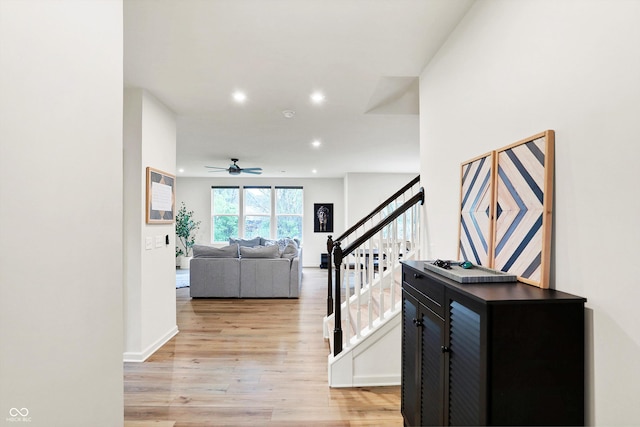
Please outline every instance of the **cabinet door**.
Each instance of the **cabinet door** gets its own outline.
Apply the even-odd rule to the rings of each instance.
[[[481,315],[468,306],[458,301],[452,300],[449,305],[449,326],[448,349],[449,353],[448,370],[448,425],[483,425],[486,411],[483,410],[482,372],[483,358],[481,350]]]
[[[442,426],[444,421],[444,358],[442,350],[444,343],[444,320],[405,291],[403,299],[403,335],[402,370],[402,411],[406,425],[415,426]]]
[[[421,426],[440,426],[444,425],[444,328],[445,323],[443,319],[426,307],[421,307],[421,336],[422,340],[421,351],[421,392],[422,396],[421,403]]]
[[[402,366],[401,389],[401,399],[402,405],[401,410],[405,420],[405,425],[412,426],[418,426],[421,424],[420,415],[420,406],[419,357],[420,339],[416,325],[417,319],[419,319],[418,308],[418,302],[403,290],[402,330]]]

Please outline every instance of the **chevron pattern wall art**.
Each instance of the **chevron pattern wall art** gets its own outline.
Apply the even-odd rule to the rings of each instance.
[[[543,288],[549,288],[549,274],[552,214],[554,150],[555,135],[553,130],[548,130],[471,160],[461,165],[461,204],[459,234],[459,259],[517,275],[520,281]]]
[[[495,152],[491,152],[462,164],[461,169],[461,208],[459,234],[459,258],[470,261],[477,265],[490,266],[493,246],[493,168]]]
[[[546,131],[496,151],[497,168],[496,172],[495,203],[496,208],[494,237],[493,268],[499,270],[516,274],[520,281],[544,288],[549,288],[548,278],[549,274],[552,200],[554,131]]]

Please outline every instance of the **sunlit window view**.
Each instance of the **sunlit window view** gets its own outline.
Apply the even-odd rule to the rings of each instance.
[[[231,237],[239,237],[247,239],[258,237],[273,239],[278,239],[287,237],[302,240],[303,208],[303,187],[271,187],[259,186],[237,187],[212,187],[211,197],[212,201],[212,242],[226,242]]]

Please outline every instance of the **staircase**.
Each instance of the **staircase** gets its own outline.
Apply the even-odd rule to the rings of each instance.
[[[418,176],[376,208],[368,215],[334,241],[330,235],[326,246],[329,251],[327,315],[324,319],[323,330],[331,351],[328,357],[328,379],[330,387],[380,386],[400,384],[401,312],[401,268],[400,261],[419,258],[419,214],[418,203],[423,203],[424,197],[423,189],[418,187],[419,180]]]

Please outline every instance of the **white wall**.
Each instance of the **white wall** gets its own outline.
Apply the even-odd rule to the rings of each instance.
[[[348,173],[344,179],[345,185],[345,197],[346,209],[345,213],[346,225],[351,226],[368,214],[385,200],[411,181],[420,173],[396,174]]]
[[[279,179],[257,178],[200,178],[178,177],[177,184],[177,201],[178,207],[183,200],[188,210],[193,210],[196,221],[201,221],[201,225],[196,237],[196,244],[211,244],[211,186],[235,185],[244,186],[257,185],[302,186],[304,190],[303,254],[303,267],[318,267],[320,263],[320,254],[326,252],[326,243],[328,235],[339,233],[345,230],[344,214],[343,180],[338,178],[326,179]],[[334,203],[334,233],[314,233],[314,216],[313,203]]]
[[[176,320],[175,265],[175,224],[146,224],[146,168],[151,167],[175,176],[176,142],[176,127],[174,114],[150,93],[142,89],[126,88],[124,94],[124,220],[125,322],[124,361],[143,361],[169,339],[178,332]],[[146,239],[151,239],[152,247],[147,250]],[[170,244],[165,244],[165,236],[170,238]],[[160,239],[161,245],[157,246],[156,239]]]
[[[0,6],[0,419],[3,425],[58,426],[117,426],[123,424],[122,319],[122,129],[123,43],[122,2],[117,0],[97,2],[69,1],[24,1],[2,0]],[[26,419],[11,416],[11,407],[29,410]]]
[[[548,129],[556,130],[555,164],[554,236],[552,246],[552,287],[587,298],[587,422],[596,425],[633,425],[640,421],[640,330],[637,318],[637,302],[640,298],[640,289],[634,268],[640,256],[640,200],[637,196],[640,122],[640,25],[640,1],[608,0],[478,0],[438,54],[421,74],[421,174],[426,193],[427,232],[429,240],[428,257],[456,258],[460,162]]]

